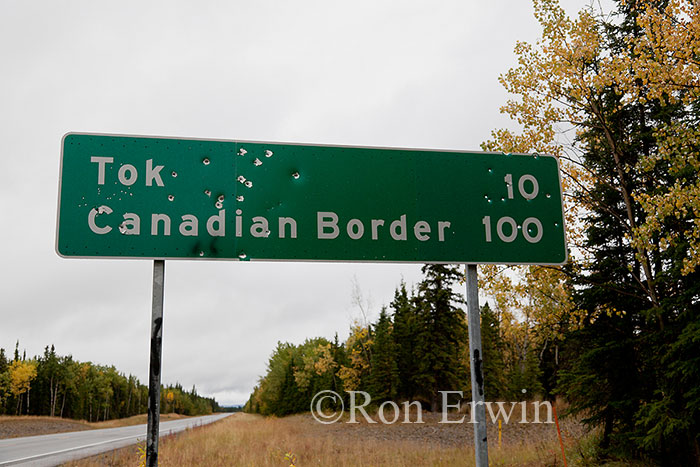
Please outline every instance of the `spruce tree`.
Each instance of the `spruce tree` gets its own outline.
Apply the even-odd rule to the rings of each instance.
[[[681,465],[700,463],[700,368],[693,356],[700,355],[700,271],[683,271],[683,261],[696,254],[682,238],[693,220],[692,212],[653,219],[660,231],[644,239],[644,244],[630,242],[630,238],[639,235],[637,227],[649,222],[648,213],[638,201],[644,197],[667,193],[675,186],[698,183],[698,173],[691,165],[675,167],[668,163],[657,138],[670,128],[686,125],[695,128],[700,120],[699,105],[684,105],[679,98],[673,102],[645,95],[650,84],[643,75],[634,80],[638,88],[626,95],[612,82],[594,98],[590,116],[579,136],[585,150],[581,161],[600,183],[576,194],[589,204],[585,246],[592,255],[591,266],[576,277],[576,304],[588,313],[582,329],[569,334],[567,341],[568,366],[560,376],[561,386],[574,410],[586,413],[589,421],[603,426],[602,446],[645,453],[659,461]],[[629,45],[643,35],[637,19],[646,7],[643,2],[620,3],[616,20],[599,19],[600,25],[606,32],[604,47],[607,54],[637,58],[640,52]],[[696,158],[700,148],[698,141],[686,141],[682,148]],[[661,241],[661,235],[675,239],[670,245]],[[663,8],[663,1],[648,8]]]
[[[335,362],[335,369],[333,373],[332,387],[330,389],[339,394],[344,394],[344,390],[341,378],[338,373],[342,367],[348,365],[348,359],[345,350],[345,346],[339,342],[338,334],[336,331],[331,348],[334,362]]]
[[[417,393],[429,403],[432,411],[439,410],[440,391],[464,390],[466,386],[467,374],[464,355],[468,340],[465,312],[456,306],[464,301],[461,295],[454,292],[452,288],[463,276],[456,265],[424,265],[422,271],[425,277],[418,286],[418,293],[414,299],[417,315],[417,347],[415,357],[417,361],[418,373],[415,379]]]
[[[9,394],[9,376],[7,372],[9,365],[6,357],[4,348],[0,348],[0,415],[5,414],[5,404],[7,397]]]
[[[402,281],[400,287],[395,290],[394,299],[390,305],[393,312],[393,331],[392,335],[396,349],[396,361],[398,373],[398,396],[411,401],[416,394],[416,378],[418,374],[418,368],[416,356],[418,326],[416,308],[406,289],[406,284]]]
[[[484,379],[484,392],[487,400],[497,400],[507,398],[509,395],[508,383],[506,378],[504,357],[503,352],[503,344],[500,333],[500,325],[497,315],[491,309],[487,303],[481,309],[481,318],[482,364]]]
[[[370,381],[370,392],[373,401],[380,402],[387,400],[392,400],[396,398],[399,382],[398,369],[396,359],[396,347],[392,333],[392,325],[391,320],[385,307],[383,307],[378,320],[375,326],[374,338],[373,342]]]
[[[544,391],[541,382],[542,373],[538,356],[535,348],[530,345],[526,345],[523,349],[523,353],[519,355],[519,359],[507,374],[509,392],[510,398],[530,398],[541,397]]]

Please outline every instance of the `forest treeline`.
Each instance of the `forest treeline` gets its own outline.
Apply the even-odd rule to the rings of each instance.
[[[127,417],[148,412],[148,386],[142,384],[132,375],[126,376],[114,367],[74,360],[71,355],[63,356],[57,354],[53,345],[46,347],[43,354],[28,359],[25,351],[20,354],[18,341],[12,358],[8,357],[4,349],[0,347],[0,415],[44,415],[86,420],[93,422]],[[198,395],[194,386],[189,392],[176,384],[161,388],[161,412],[188,415],[204,415],[221,410],[216,400]]]
[[[597,443],[599,460],[641,458],[663,465],[700,465],[700,9],[695,0],[621,0],[605,4],[593,2],[571,18],[556,0],[533,0],[535,17],[542,33],[535,43],[515,43],[517,64],[498,78],[510,96],[500,110],[518,125],[494,130],[481,149],[494,152],[554,155],[560,163],[569,260],[564,266],[479,265],[480,291],[489,298],[490,308],[482,313],[486,399],[513,398],[520,387],[544,397],[563,396],[572,412],[601,431]],[[378,398],[418,398],[434,408],[435,390],[463,389],[467,386],[463,313],[459,310],[455,296],[447,307],[449,290],[436,284],[437,267],[427,267],[424,281],[406,295],[401,286],[392,305],[373,323],[358,323],[345,343],[314,339],[300,345],[280,344],[271,357],[268,370],[248,402],[249,410],[279,414],[308,409],[308,396],[319,388],[366,390]],[[501,175],[503,195],[526,175],[514,172]],[[515,242],[525,249],[533,245],[515,235],[491,241]],[[512,213],[508,225],[522,223],[530,213]]]
[[[457,291],[463,282],[463,273],[455,265],[425,265],[422,270],[425,277],[417,286],[409,289],[404,282],[395,290],[394,299],[388,307],[384,307],[375,323],[354,322],[347,341],[340,343],[337,337],[332,342],[324,338],[307,339],[303,344],[279,343],[269,360],[267,373],[259,382],[246,406],[246,410],[267,415],[280,416],[309,410],[312,398],[318,391],[331,390],[348,398],[346,391],[366,391],[375,405],[388,400],[420,401],[426,409],[439,410],[441,402],[439,391],[464,391],[466,399],[470,398],[469,361],[466,317],[463,308],[463,294]],[[552,396],[552,375],[545,357],[546,349],[527,344],[527,327],[510,321],[508,331],[501,326],[501,317],[487,306],[481,308],[482,326],[482,343],[486,393],[491,400],[522,400],[524,391],[530,397],[535,395],[547,397]]]

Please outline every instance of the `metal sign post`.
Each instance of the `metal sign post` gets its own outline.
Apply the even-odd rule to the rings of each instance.
[[[466,289],[468,313],[468,324],[472,401],[472,420],[474,424],[474,435],[475,457],[477,467],[488,467],[488,449],[487,438],[483,371],[482,362],[482,350],[480,326],[480,312],[478,300],[478,285],[477,266],[473,264],[466,264]]]
[[[148,405],[147,443],[146,450],[146,467],[154,467],[158,466],[158,452],[161,374],[162,352],[162,333],[165,260],[154,260],[153,282],[152,317],[151,327],[150,350],[149,384]]]

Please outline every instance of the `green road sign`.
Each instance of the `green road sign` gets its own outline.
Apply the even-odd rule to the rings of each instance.
[[[567,260],[558,160],[548,156],[288,144],[84,134],[69,133],[63,138],[56,251],[64,257],[134,258],[400,262],[507,263],[561,264]]]

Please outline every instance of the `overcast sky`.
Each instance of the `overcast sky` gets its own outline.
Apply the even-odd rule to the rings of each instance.
[[[29,357],[41,353],[45,345],[54,344],[61,355],[71,354],[78,360],[110,365],[147,383],[152,261],[61,259],[54,250],[61,137],[68,131],[263,141],[443,149],[476,150],[495,127],[514,127],[498,110],[507,98],[497,78],[516,63],[513,51],[516,40],[534,42],[540,34],[528,0],[385,1],[375,0],[331,1],[327,0],[195,2],[0,0],[0,238],[2,249],[0,288],[0,347],[11,353],[18,338]],[[390,300],[402,277],[409,285],[420,281],[420,265],[168,261],[166,267],[162,383],[180,383],[225,404],[245,403],[278,340],[299,343],[309,337],[346,338],[351,321],[361,316],[351,297],[354,279],[370,302],[371,320]],[[568,1],[564,4],[570,15],[587,3]]]

